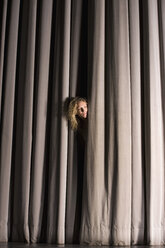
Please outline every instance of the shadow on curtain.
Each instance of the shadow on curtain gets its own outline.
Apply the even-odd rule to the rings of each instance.
[[[16,241],[37,243],[41,242],[61,244],[77,243],[93,245],[131,245],[139,244],[160,245],[165,244],[164,152],[165,96],[165,15],[165,0],[159,0],[61,0],[24,1],[16,0],[1,0],[0,5],[0,242]],[[64,103],[69,97],[80,96],[88,98],[88,139],[86,144],[82,143],[79,136],[71,130],[63,113]]]

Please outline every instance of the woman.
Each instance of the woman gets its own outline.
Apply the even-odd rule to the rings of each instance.
[[[68,120],[70,121],[71,127],[74,131],[78,131],[78,132],[82,137],[85,142],[86,142],[87,136],[87,117],[88,109],[87,102],[85,98],[77,97],[76,97],[72,99],[69,105],[68,112]]]
[[[68,119],[70,123],[72,130],[76,131],[77,147],[77,159],[78,163],[77,172],[77,191],[76,208],[74,226],[73,243],[77,243],[77,245],[80,241],[79,237],[80,231],[81,222],[82,206],[82,202],[83,182],[84,166],[85,150],[87,138],[87,119],[88,111],[87,100],[83,98],[79,97],[74,97],[69,104],[68,111]]]

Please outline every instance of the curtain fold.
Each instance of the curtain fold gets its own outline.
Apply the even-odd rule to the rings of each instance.
[[[33,118],[34,118],[33,127],[33,136],[32,153],[31,182],[31,186],[33,189],[30,193],[30,213],[29,217],[31,228],[31,238],[32,242],[36,242],[37,238],[40,234],[41,226],[41,217],[43,209],[43,195],[44,191],[43,188],[44,184],[45,162],[45,151],[46,147],[45,143],[46,137],[46,128],[47,112],[48,96],[49,74],[50,49],[51,27],[52,11],[52,7],[53,1],[41,1],[38,7],[40,10],[40,15],[38,18],[38,27],[36,38],[36,55],[38,59],[35,64],[36,72],[34,80],[35,80],[35,92]],[[46,31],[47,35],[44,35]]]
[[[2,6],[2,1],[1,4],[0,8],[1,10],[0,14],[1,16],[1,40],[0,55],[1,53],[0,60],[0,104],[1,104],[2,92],[2,88],[3,66],[4,55],[5,39],[5,30],[6,26],[7,12],[7,1],[5,1]],[[0,106],[0,111],[1,109],[1,105]]]
[[[28,0],[3,0],[0,4],[0,159],[0,242],[16,241],[31,243],[45,242],[59,244],[67,244],[76,243],[94,245],[165,245],[164,209],[165,191],[164,163],[165,157],[164,149],[165,137],[164,129],[165,121],[165,65],[165,16],[165,0],[57,0]],[[81,143],[79,135],[71,130],[66,119],[65,112],[69,100],[77,95],[88,99],[88,138],[86,143]]]
[[[8,213],[9,215],[8,208],[9,204],[10,184],[11,173],[12,151],[12,139],[13,133],[14,111],[14,102],[15,88],[16,80],[15,82],[16,74],[16,64],[17,48],[18,36],[19,16],[19,12],[20,2],[21,1],[17,0],[13,3],[9,4],[7,12],[7,18],[6,22],[7,22],[6,28],[1,29],[5,34],[5,44],[4,51],[2,51],[1,55],[4,60],[2,61],[1,68],[3,69],[2,82],[1,87],[2,85],[1,114],[1,153],[0,183],[0,200],[1,204],[0,213],[0,226],[1,232],[0,236],[2,241],[7,241],[8,231]],[[5,8],[7,1],[4,1],[4,12]],[[4,35],[2,33],[2,38]]]
[[[106,200],[104,188],[105,187],[104,182],[104,46],[105,28],[104,30],[105,22],[105,6],[103,2],[99,1],[91,1],[88,3],[89,11],[88,15],[92,17],[90,20],[88,28],[88,100],[90,108],[89,113],[89,120],[88,131],[89,135],[87,149],[87,156],[85,168],[85,172],[84,192],[82,221],[81,240],[82,243],[85,242],[93,244],[92,243],[94,239],[96,244],[101,238],[103,231],[106,236],[106,229],[104,232],[104,227],[106,219],[107,207]]]
[[[10,222],[13,223],[11,229],[12,239],[16,240],[20,239],[22,241],[26,240],[28,243],[30,239],[29,228],[29,218],[30,196],[31,172],[32,146],[33,136],[32,132],[33,118],[34,88],[35,54],[36,21],[37,5],[37,1],[32,1],[21,6],[22,10],[22,24],[20,27],[21,35],[19,36],[19,40],[20,48],[18,58],[18,69],[17,84],[15,98],[15,120],[14,129],[15,135],[13,135],[13,145],[15,149],[13,153],[13,164],[12,168],[11,189],[10,206],[11,210],[10,217]]]
[[[108,181],[111,181],[109,188],[109,194],[108,199],[110,199],[108,209],[112,208],[111,217],[111,234],[109,239],[114,241],[116,245],[124,245],[130,243],[131,213],[131,194],[132,182],[131,175],[132,171],[131,154],[131,97],[130,70],[130,58],[129,43],[128,2],[120,1],[114,1],[108,2],[107,0],[106,13],[106,29],[108,30],[106,39],[108,50],[106,68],[107,81],[105,81],[106,85],[111,85],[107,89],[107,97],[106,101],[107,107],[107,111],[110,116],[110,124],[106,126],[108,131],[110,140],[108,146],[107,166],[109,168],[109,177]],[[109,102],[110,97],[114,98]],[[108,45],[111,41],[112,46]],[[109,243],[109,240],[105,241]]]
[[[148,90],[148,99],[144,102],[145,106],[146,114],[145,127],[146,131],[145,142],[146,151],[147,151],[145,163],[146,164],[147,182],[147,209],[148,221],[147,219],[148,238],[152,244],[157,244],[158,242],[162,242],[162,226],[164,225],[163,221],[164,203],[163,188],[164,190],[164,156],[163,133],[162,110],[161,88],[160,73],[160,56],[159,39],[158,16],[158,7],[157,2],[153,1],[150,5],[148,2],[148,27],[149,39],[147,39],[148,55],[144,58],[146,61],[146,67],[148,67],[144,73],[145,81],[146,81],[145,85],[144,90]],[[150,24],[152,19],[152,25]]]
[[[142,146],[143,142],[142,131],[142,116],[141,114],[143,106],[142,106],[141,83],[141,63],[140,48],[141,50],[140,43],[140,29],[139,24],[140,20],[139,11],[139,1],[134,1],[136,2],[129,1],[128,5],[129,25],[129,33],[130,55],[130,71],[131,93],[131,126],[132,138],[131,136],[132,149],[131,153],[132,159],[132,187],[131,198],[132,196],[131,204],[132,208],[131,213],[131,235],[132,243],[139,243],[143,244],[145,237],[145,228],[146,230],[145,221],[145,209],[144,182],[144,172],[142,158],[143,160]]]

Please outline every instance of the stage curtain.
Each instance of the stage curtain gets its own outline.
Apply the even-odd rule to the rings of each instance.
[[[76,243],[94,245],[165,245],[165,129],[165,0],[27,0],[0,0],[0,7],[0,242],[13,242],[68,244]],[[65,116],[65,105],[69,98],[79,96],[86,98],[88,102],[88,136],[86,142],[82,145],[77,133],[72,131]]]

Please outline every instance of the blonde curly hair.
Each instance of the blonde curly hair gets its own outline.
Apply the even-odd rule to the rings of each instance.
[[[85,98],[79,97],[75,97],[74,99],[73,97],[73,101],[72,99],[70,103],[69,102],[68,115],[67,115],[69,122],[70,120],[71,127],[75,132],[78,128],[78,121],[76,117],[77,113],[78,104],[81,100],[82,101],[87,103],[87,100]]]

